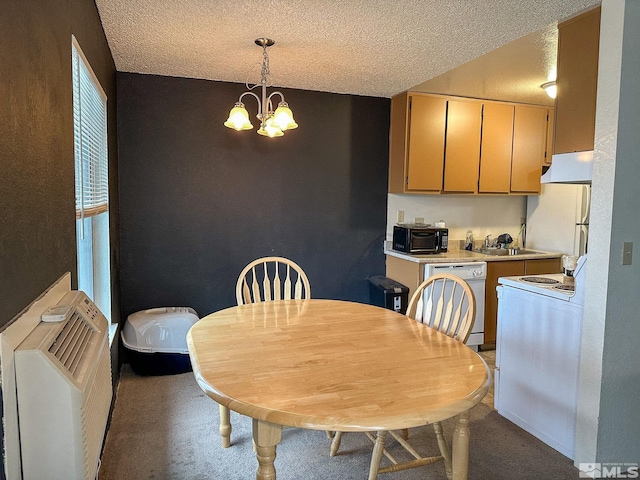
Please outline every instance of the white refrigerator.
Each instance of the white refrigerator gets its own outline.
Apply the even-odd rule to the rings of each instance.
[[[578,256],[584,255],[587,251],[591,186],[584,184],[542,184],[540,196],[528,196],[527,201],[527,217],[525,235],[526,248],[531,249],[549,251]]]

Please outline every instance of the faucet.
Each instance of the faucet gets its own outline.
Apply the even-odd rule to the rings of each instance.
[[[490,248],[490,243],[491,245],[490,238],[491,234],[487,234],[485,238],[485,248]]]

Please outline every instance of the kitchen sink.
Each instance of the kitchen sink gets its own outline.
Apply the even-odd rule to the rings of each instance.
[[[499,256],[517,255],[532,254],[537,254],[541,252],[525,249],[516,249],[518,250],[499,248],[481,248],[475,251],[481,254]]]

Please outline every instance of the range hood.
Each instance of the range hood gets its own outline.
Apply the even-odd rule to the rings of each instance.
[[[552,164],[545,173],[541,176],[541,183],[591,184],[593,159],[593,150],[552,155]]]

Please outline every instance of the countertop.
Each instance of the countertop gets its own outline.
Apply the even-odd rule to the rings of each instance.
[[[487,261],[485,262],[502,261],[527,260],[560,258],[563,254],[556,252],[536,251],[532,253],[513,255],[505,255],[501,256],[485,254],[473,251],[452,249],[446,253],[438,254],[407,254],[402,252],[396,251],[391,248],[391,242],[384,241],[384,254],[417,263],[447,263],[476,262]]]

